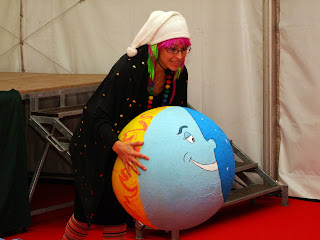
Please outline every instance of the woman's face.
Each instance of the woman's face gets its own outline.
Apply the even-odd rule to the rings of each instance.
[[[172,71],[177,71],[179,67],[183,62],[185,60],[186,54],[185,52],[184,54],[180,51],[175,54],[169,52],[174,52],[177,50],[185,50],[186,48],[186,46],[179,44],[172,44],[170,48],[161,48],[159,51],[159,56],[158,60],[160,63],[164,68],[168,68]]]

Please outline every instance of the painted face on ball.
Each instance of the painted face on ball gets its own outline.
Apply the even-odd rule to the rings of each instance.
[[[142,163],[149,169],[139,176],[140,197],[146,210],[148,219],[152,219],[153,224],[161,229],[168,229],[168,219],[171,220],[170,230],[190,228],[213,215],[223,204],[223,198],[219,173],[214,151],[216,147],[216,143],[211,139],[207,141],[204,137],[199,127],[194,119],[184,108],[176,107],[169,107],[157,114],[148,128],[144,136],[144,143],[140,152],[149,156],[150,160]],[[195,208],[199,209],[195,216],[191,210]],[[153,184],[142,184],[151,182]],[[174,222],[177,226],[172,226]],[[148,167],[150,163],[152,166]]]
[[[201,133],[199,133],[199,128],[193,129],[189,129],[188,125],[182,125],[179,129],[177,135],[180,135],[182,141],[186,141],[187,152],[185,152],[183,157],[183,161],[187,163],[189,162],[194,164],[198,167],[206,171],[214,171],[218,170],[218,166],[215,157],[214,150],[216,146],[215,142],[211,139],[208,141],[206,141]],[[204,151],[199,152],[199,147]],[[182,153],[183,155],[183,150]]]

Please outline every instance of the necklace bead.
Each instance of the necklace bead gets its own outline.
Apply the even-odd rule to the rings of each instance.
[[[166,71],[166,83],[163,95],[163,98],[161,102],[161,106],[167,106],[165,105],[169,102],[168,101],[170,90],[171,85],[172,81],[173,73],[172,71]],[[151,80],[149,85],[150,89],[149,95],[147,103],[147,108],[148,110],[152,108],[152,106],[154,98],[154,87],[155,83]]]

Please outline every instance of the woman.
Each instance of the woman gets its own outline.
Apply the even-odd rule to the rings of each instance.
[[[149,109],[166,105],[187,106],[187,84],[188,74],[184,64],[186,55],[191,49],[190,37],[186,21],[180,13],[171,11],[170,12],[154,11],[137,35],[132,44],[127,50],[127,54],[123,55],[112,68],[107,76],[89,100],[83,110],[83,114],[75,131],[70,146],[70,150],[75,176],[75,197],[74,214],[68,222],[63,239],[83,239],[87,236],[90,229],[90,224],[104,225],[103,232],[103,239],[125,239],[126,231],[126,222],[130,220],[130,217],[118,202],[113,192],[111,178],[114,162],[118,155],[122,160],[130,177],[130,168],[138,174],[140,174],[139,168],[145,171],[147,170],[137,158],[148,160],[148,156],[136,152],[134,148],[143,144],[143,142],[123,143],[117,138],[120,131],[134,118],[141,113]]]

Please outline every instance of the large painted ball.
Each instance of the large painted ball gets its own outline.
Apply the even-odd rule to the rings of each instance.
[[[152,228],[169,231],[184,230],[199,225],[214,215],[224,204],[232,188],[235,172],[235,160],[230,142],[220,127],[210,119],[197,111],[182,107],[161,107],[146,111],[135,118],[120,132],[119,139],[124,142],[145,141],[138,151],[148,156],[150,160],[138,159],[147,168],[146,172],[142,170],[139,176],[130,169],[131,177],[127,174],[123,162],[118,157],[115,163],[112,176],[113,189],[118,200],[127,212],[135,219]]]

